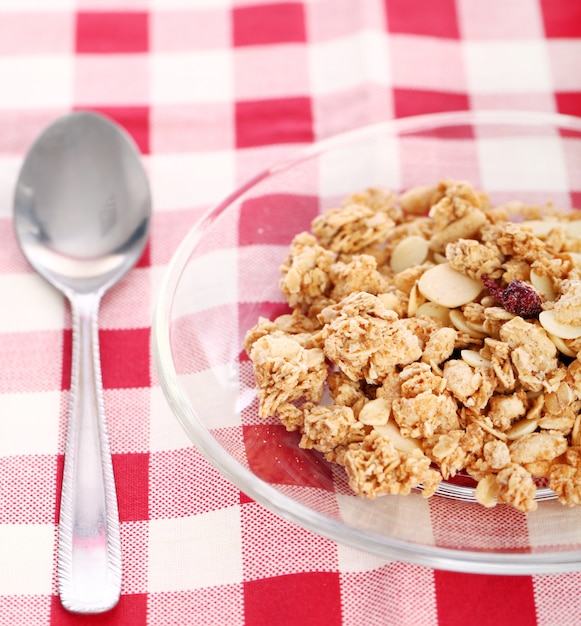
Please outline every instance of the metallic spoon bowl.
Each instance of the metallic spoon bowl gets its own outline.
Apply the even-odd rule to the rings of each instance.
[[[14,223],[16,235],[24,255],[36,271],[66,296],[71,304],[73,335],[72,376],[59,525],[58,580],[61,602],[67,610],[82,613],[99,613],[113,608],[119,599],[121,586],[121,554],[117,500],[105,416],[101,375],[97,318],[101,298],[139,259],[146,245],[151,215],[151,200],[148,180],[137,149],[130,137],[116,124],[95,113],[80,112],[67,115],[55,121],[35,141],[25,158],[16,185],[14,200]]]

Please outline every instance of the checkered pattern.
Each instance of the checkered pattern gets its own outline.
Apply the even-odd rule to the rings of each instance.
[[[1,0],[0,11],[0,393],[0,625],[58,626],[70,624],[146,625],[312,625],[557,626],[581,623],[581,575],[502,577],[445,572],[372,557],[304,531],[266,511],[223,478],[193,448],[165,403],[150,357],[150,320],[158,285],[173,251],[197,217],[250,176],[307,143],[356,126],[400,116],[457,109],[521,108],[581,115],[581,4],[567,0]],[[84,618],[64,612],[57,597],[55,549],[70,373],[71,319],[65,300],[31,271],[18,250],[11,224],[13,187],[24,153],[37,134],[57,116],[78,108],[101,111],[128,129],[141,149],[153,189],[154,213],[150,243],[140,263],[103,301],[100,320],[105,398],[119,501],[124,572],[121,603],[107,615]],[[257,475],[268,470],[252,452],[255,441],[268,439],[270,427],[248,420],[242,432],[250,462]],[[297,453],[296,462],[308,472],[309,459]],[[525,146],[510,158],[528,158]],[[241,218],[240,244],[246,236]]]

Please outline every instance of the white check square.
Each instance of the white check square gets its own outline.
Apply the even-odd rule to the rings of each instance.
[[[231,101],[233,97],[233,73],[232,54],[225,50],[206,50],[184,53],[158,53],[151,58],[151,98],[153,104],[170,104],[175,105],[188,103],[221,102]]]
[[[581,40],[577,39],[563,39],[551,39],[547,41],[552,74],[553,88],[555,92],[577,92],[581,91]]]
[[[58,452],[59,429],[61,406],[61,394],[57,391],[49,391],[24,394],[12,393],[0,394],[0,456],[21,455],[54,455]]]
[[[177,592],[223,585],[237,584],[243,582],[241,526],[239,505],[224,509],[208,512],[185,518],[152,520],[149,524],[149,591],[153,593],[171,591]]]
[[[321,95],[342,91],[360,84],[362,77],[366,74],[365,55],[362,55],[364,34],[353,35],[313,44],[309,49],[311,82],[314,94]]]
[[[14,189],[18,175],[23,159],[22,157],[11,157],[3,155],[0,161],[0,218],[5,218],[12,219],[13,211]]]
[[[546,44],[542,41],[509,41],[496,40],[492,41],[464,41],[465,60],[468,86],[470,91],[476,93],[486,93],[543,92],[552,88]]]
[[[150,430],[150,437],[149,450],[152,452],[160,452],[170,450],[177,450],[190,447],[192,443],[185,431],[174,414],[163,392],[160,387],[154,387],[151,389]]]
[[[52,524],[1,524],[0,529],[0,545],[2,545],[2,567],[0,571],[0,596],[11,595],[50,595],[52,591],[52,581],[54,556],[55,532],[56,527]]]
[[[153,204],[158,211],[171,210],[217,203],[235,188],[235,157],[232,151],[210,151],[196,154],[177,153],[157,155],[150,158],[150,178]]]
[[[31,273],[29,274],[6,274],[0,275],[0,327],[4,333],[46,330],[59,330],[64,327],[65,317],[65,304],[64,297],[53,287],[39,275]]]
[[[1,7],[1,12],[11,12],[13,11],[21,13],[36,11],[43,12],[56,12],[73,11],[78,8],[76,0],[51,0],[51,3],[44,0],[2,0]]]
[[[37,108],[41,102],[43,107],[66,107],[71,105],[73,100],[74,65],[74,56],[67,54],[45,54],[41,55],[4,56],[0,58],[0,85],[2,85],[2,96],[0,100],[0,108],[9,109],[22,109]]]

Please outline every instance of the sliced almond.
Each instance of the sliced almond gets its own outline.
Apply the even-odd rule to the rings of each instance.
[[[451,309],[458,307],[473,301],[479,295],[482,290],[483,286],[480,280],[476,280],[469,277],[454,270],[449,263],[443,263],[430,268],[422,274],[418,282],[418,287],[421,293],[429,300],[436,303]]]
[[[538,425],[538,421],[535,419],[529,419],[525,417],[512,425],[510,429],[505,432],[506,436],[509,440],[514,440],[525,435],[533,433],[537,429]]]
[[[359,422],[368,425],[376,426],[379,425],[384,425],[388,422],[391,412],[390,404],[383,398],[378,398],[368,402],[362,407],[358,417]]]
[[[577,446],[581,445],[581,413],[577,415],[572,431],[571,436],[571,445]]]
[[[469,326],[463,312],[457,309],[455,309],[450,311],[450,319],[455,328],[460,331],[465,333],[474,338],[479,339],[485,338],[488,334],[481,332],[475,330]]]
[[[565,342],[564,340],[557,336],[549,333],[549,337],[557,349],[564,355],[573,358],[577,357],[577,353],[570,348]]]
[[[492,365],[491,361],[481,356],[477,351],[468,349],[464,349],[460,351],[461,358],[469,365],[473,367],[491,367]]]
[[[541,238],[541,239],[546,238],[551,230],[559,226],[560,222],[555,219],[547,219],[545,220],[526,220],[521,223],[522,226],[532,231],[535,236]]]
[[[402,436],[396,423],[390,420],[384,425],[378,425],[374,426],[375,430],[382,436],[390,440],[393,445],[397,450],[402,452],[411,451],[415,449],[421,449],[420,443],[416,439],[404,437]]]
[[[495,306],[497,302],[495,298],[494,297],[489,295],[485,295],[480,301],[480,304],[484,307],[491,307]]]
[[[581,326],[560,323],[555,319],[554,310],[548,310],[546,311],[542,311],[539,317],[539,321],[545,330],[550,334],[562,339],[575,339],[581,337]]]
[[[484,328],[484,323],[478,323],[472,322],[466,318],[466,325],[475,332],[478,333],[484,333],[485,336],[489,336],[488,335]]]
[[[581,238],[581,220],[573,220],[568,222],[564,225],[564,229],[567,236],[576,239]]]
[[[478,503],[488,508],[494,507],[496,503],[496,499],[499,491],[499,487],[493,474],[490,474],[485,476],[479,481],[474,493],[476,499]]]
[[[530,276],[530,280],[533,286],[544,298],[545,300],[552,301],[556,300],[556,293],[554,288],[553,283],[549,276],[545,275],[541,275],[531,269]]]
[[[426,316],[439,320],[444,326],[450,326],[450,318],[449,316],[450,310],[446,307],[436,303],[428,301],[420,305],[415,312],[415,317]]]
[[[414,317],[417,310],[421,304],[425,303],[426,301],[423,295],[419,291],[416,283],[412,288],[409,298],[408,302],[407,317]]]
[[[539,418],[545,403],[545,399],[543,394],[539,394],[534,400],[532,406],[528,411],[526,415],[526,420],[535,420]]]
[[[440,253],[436,252],[434,253],[433,254],[433,258],[434,262],[438,264],[444,263],[448,262],[446,256]]]
[[[403,211],[406,213],[417,215],[423,215],[429,210],[433,202],[438,199],[438,189],[432,185],[420,185],[412,188],[401,194],[398,199]]]
[[[427,258],[429,248],[427,240],[420,236],[413,235],[407,237],[399,242],[393,250],[390,261],[390,267],[394,273],[398,273],[416,265],[421,265]]]

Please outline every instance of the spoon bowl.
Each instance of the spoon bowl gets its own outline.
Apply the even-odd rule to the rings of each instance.
[[[30,149],[21,169],[16,189],[14,218],[16,231],[23,253],[34,268],[51,283],[63,291],[86,292],[97,290],[105,291],[133,266],[142,253],[146,242],[150,213],[150,194],[146,175],[139,161],[137,149],[125,132],[102,116],[87,112],[79,112],[58,119],[43,132]]]
[[[49,126],[32,145],[23,163],[16,185],[14,200],[14,227],[22,252],[36,271],[68,298],[72,312],[73,347],[70,398],[60,511],[57,579],[61,601],[66,610],[81,613],[100,613],[113,608],[119,599],[121,586],[121,551],[117,500],[105,416],[101,375],[97,318],[101,297],[139,260],[147,241],[151,212],[149,184],[136,147],[130,137],[116,124],[96,113],[78,112],[62,117]]]

